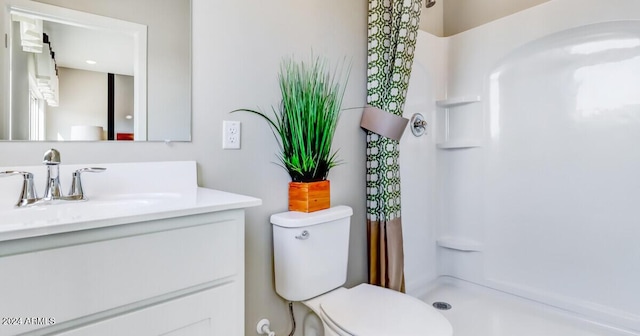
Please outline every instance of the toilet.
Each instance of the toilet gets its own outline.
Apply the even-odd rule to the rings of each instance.
[[[349,242],[350,220],[353,210],[347,206],[336,206],[329,209],[309,213],[297,212],[285,212],[272,215],[270,219],[273,227],[274,260],[276,292],[286,300],[301,302],[314,312],[322,322],[325,336],[344,336],[353,335],[376,336],[451,336],[453,332],[451,324],[442,314],[426,303],[408,295],[380,287],[367,284],[362,284],[350,289],[342,287],[346,280]]]

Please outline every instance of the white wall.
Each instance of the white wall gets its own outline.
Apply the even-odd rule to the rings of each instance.
[[[9,128],[10,118],[8,110],[9,106],[9,99],[4,99],[0,104],[0,139],[9,139]],[[0,75],[0,94],[1,92],[4,98],[6,95],[5,86],[8,85],[9,75],[3,71]],[[7,69],[9,60],[8,49],[4,48],[0,53],[0,65],[3,69]],[[7,25],[2,27],[4,31],[8,31],[9,22],[2,22],[3,25]],[[5,16],[5,8],[0,8],[0,14],[2,18],[6,17]],[[5,21],[3,18],[1,21]]]
[[[59,107],[47,107],[46,116],[46,138],[53,141],[61,139],[70,140],[71,127],[76,125],[99,126],[103,127],[106,136],[108,125],[108,77],[105,73],[58,67],[60,90]],[[114,75],[114,101],[115,133],[133,133],[133,119],[126,119],[126,115],[133,115],[133,77],[124,75]]]
[[[46,114],[46,140],[71,140],[71,127],[77,125],[100,126],[107,130],[108,100],[108,81],[106,73],[95,72],[82,70],[58,67],[59,81],[59,107],[47,107]]]
[[[260,318],[269,317],[277,334],[289,333],[288,307],[275,293],[273,283],[270,214],[286,210],[288,176],[276,163],[277,145],[264,121],[246,114],[228,114],[230,110],[243,107],[267,109],[278,102],[277,71],[281,58],[293,54],[303,57],[312,52],[337,61],[345,57],[352,62],[352,71],[344,102],[346,107],[363,106],[366,98],[367,0],[312,0],[308,1],[278,0],[267,2],[260,0],[193,0],[193,141],[186,143],[146,143],[106,142],[94,143],[0,142],[0,166],[40,164],[44,152],[52,146],[60,150],[63,164],[176,160],[197,160],[200,185],[263,198],[263,206],[247,211],[246,239],[246,335],[254,335],[255,325]],[[353,206],[350,256],[347,286],[351,286],[366,281],[365,172],[365,136],[359,125],[361,110],[346,110],[338,127],[335,145],[346,164],[334,168],[329,177],[332,183],[332,203]],[[221,150],[221,120],[242,120],[242,149],[238,151]],[[62,183],[69,183],[69,177],[62,176]],[[303,316],[298,310],[298,323]]]
[[[473,0],[445,0],[443,15],[444,15],[444,36],[450,36],[512,14],[539,4],[544,3],[551,0],[485,0],[481,1]]]
[[[127,115],[134,116],[134,82],[132,76],[120,75],[115,75],[114,91],[114,104],[115,109],[114,113],[115,121],[115,134],[120,133],[133,133],[134,129],[133,119],[126,119]]]
[[[436,36],[444,36],[444,0],[437,0],[435,5],[431,8],[427,8],[423,5],[420,18],[420,24],[419,29],[425,31]],[[426,3],[426,0],[423,2]]]
[[[436,36],[450,36],[467,30],[531,7],[551,0],[485,0],[481,1],[471,0],[437,0],[435,5],[428,9],[423,7],[420,23],[420,29]]]
[[[15,22],[13,24],[14,38],[11,39],[12,43],[11,56],[13,64],[13,71],[12,84],[11,99],[13,106],[11,113],[11,134],[13,139],[18,140],[29,140],[29,94],[28,63],[28,57],[30,57],[30,53],[22,51],[19,35],[19,23]]]

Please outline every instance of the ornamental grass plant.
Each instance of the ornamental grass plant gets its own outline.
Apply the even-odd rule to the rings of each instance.
[[[231,112],[244,111],[259,115],[268,122],[280,146],[279,158],[282,166],[287,170],[293,182],[312,182],[326,180],[329,170],[341,162],[337,159],[337,151],[331,149],[336,128],[341,112],[341,107],[349,71],[341,67],[331,70],[326,60],[317,57],[308,62],[299,62],[290,58],[284,60],[281,64],[278,78],[282,99],[281,104],[277,107],[273,107],[271,116],[257,110],[245,109],[239,109]]]

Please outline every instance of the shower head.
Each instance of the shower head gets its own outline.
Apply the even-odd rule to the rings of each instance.
[[[426,8],[430,8],[434,6],[436,3],[436,1],[434,0],[427,0],[426,4]]]

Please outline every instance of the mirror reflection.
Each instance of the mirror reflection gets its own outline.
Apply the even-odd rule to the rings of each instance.
[[[112,140],[189,141],[191,125],[190,18],[190,0],[171,0],[160,2],[153,0],[90,0],[86,1],[48,0],[35,1],[21,0],[6,0],[5,13],[6,27],[9,47],[4,55],[6,65],[2,92],[3,100],[0,136],[1,140],[45,140],[49,141],[88,140]]]

